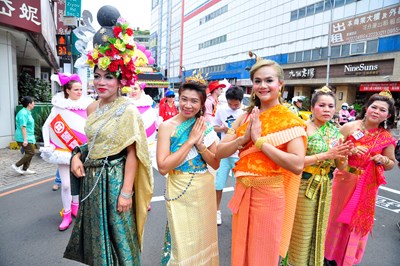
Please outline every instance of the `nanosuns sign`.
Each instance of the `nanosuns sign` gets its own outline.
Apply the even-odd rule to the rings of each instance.
[[[379,74],[378,68],[379,70],[379,65],[375,64],[376,65],[368,65],[364,63],[361,63],[357,65],[349,64],[344,65],[344,73],[352,75],[353,74],[358,75],[356,74],[370,75],[374,75]]]

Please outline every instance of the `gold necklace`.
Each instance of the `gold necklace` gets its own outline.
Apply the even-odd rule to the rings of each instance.
[[[380,131],[381,130],[376,130],[376,131],[372,133],[367,130],[365,124],[365,120],[364,118],[361,122],[360,130],[364,133],[364,135],[374,136],[378,134]],[[375,129],[374,127],[373,129],[369,129],[371,130]]]

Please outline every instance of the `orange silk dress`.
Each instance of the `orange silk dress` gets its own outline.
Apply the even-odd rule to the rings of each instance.
[[[234,169],[235,176],[237,180],[234,194],[228,206],[233,211],[232,232],[232,255],[231,262],[233,266],[252,265],[278,265],[279,255],[285,258],[288,248],[292,231],[299,185],[301,177],[283,168],[275,163],[251,142],[242,149],[239,154],[239,159]],[[280,104],[261,113],[260,118],[262,126],[261,136],[265,138],[268,143],[283,151],[287,151],[287,144],[292,140],[299,137],[303,139],[305,147],[307,143],[306,128],[304,121],[299,118],[286,107]],[[248,121],[238,128],[237,135],[242,137],[247,129]]]

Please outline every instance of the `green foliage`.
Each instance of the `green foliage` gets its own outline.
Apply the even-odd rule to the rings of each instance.
[[[41,79],[30,77],[32,76],[25,72],[21,72],[18,76],[18,87],[19,101],[21,101],[22,97],[25,96],[30,96],[34,98],[35,102],[50,102],[52,97],[50,84],[46,81]]]
[[[362,109],[363,105],[360,103],[355,103],[353,104],[354,110],[358,113],[360,113]]]
[[[37,142],[43,142],[42,129],[43,125],[45,122],[51,111],[51,106],[49,105],[47,106],[40,106],[40,111],[36,112],[35,120],[35,124],[34,131],[35,137]]]

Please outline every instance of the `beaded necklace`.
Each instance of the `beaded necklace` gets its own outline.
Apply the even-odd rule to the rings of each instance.
[[[80,202],[84,202],[92,193],[96,187],[108,161],[110,150],[113,145],[117,135],[118,129],[118,127],[115,127],[115,129],[111,138],[112,140],[111,145],[108,146],[108,150],[107,155],[103,161],[102,167],[93,186],[89,192]],[[98,128],[95,133],[93,137],[93,139],[88,149],[88,153],[85,159],[84,164],[88,161],[91,152],[94,146],[95,142],[96,139],[101,130],[106,124],[109,120],[105,120]],[[129,101],[121,106],[115,111],[115,115],[117,119],[115,124],[119,125],[119,121],[126,108],[130,103]],[[115,101],[112,103],[107,105],[108,107],[107,111],[110,110],[113,105]],[[101,114],[104,114],[105,111],[103,107]],[[96,113],[96,117],[100,114]]]
[[[371,133],[372,132],[368,132],[370,131],[366,129],[365,124],[365,117],[361,122],[361,124],[359,130],[363,132],[367,137],[367,135],[372,136],[374,136],[380,133],[380,130],[377,130]]]

